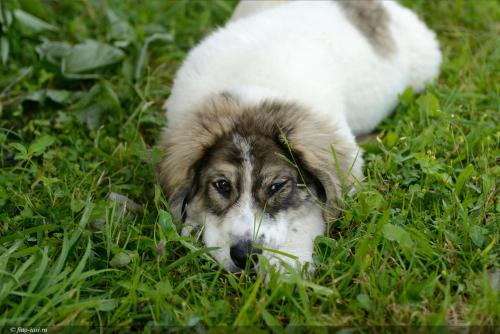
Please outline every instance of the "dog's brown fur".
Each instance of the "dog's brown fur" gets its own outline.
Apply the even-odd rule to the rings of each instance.
[[[335,216],[343,191],[361,177],[361,168],[352,168],[353,164],[359,166],[362,159],[352,155],[358,151],[355,142],[346,142],[337,132],[337,128],[327,120],[314,115],[306,108],[293,103],[287,103],[275,101],[265,101],[255,106],[247,106],[228,94],[219,94],[214,96],[204,105],[199,107],[199,111],[174,127],[170,127],[163,132],[161,143],[164,150],[164,157],[158,166],[159,179],[168,196],[172,211],[179,220],[182,216],[182,209],[193,190],[193,185],[197,170],[206,152],[224,138],[233,133],[237,133],[244,137],[250,133],[265,138],[276,139],[289,149],[296,164],[304,166],[307,171],[317,178],[324,190],[326,208],[325,219]],[[331,146],[333,146],[337,159],[336,163],[333,158]]]
[[[383,56],[389,56],[395,49],[395,43],[389,28],[389,20],[390,18],[385,8],[379,1],[371,0],[354,0],[350,1],[338,1],[339,4],[346,16],[351,22],[366,38],[373,47],[376,52]]]

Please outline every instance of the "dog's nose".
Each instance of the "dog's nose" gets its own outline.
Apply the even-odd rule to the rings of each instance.
[[[230,254],[231,258],[235,265],[244,270],[246,266],[249,259],[251,260],[250,266],[253,267],[258,261],[258,254],[262,254],[262,249],[254,248],[250,240],[242,240],[230,247]]]

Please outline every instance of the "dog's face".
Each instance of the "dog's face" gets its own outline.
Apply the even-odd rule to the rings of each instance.
[[[232,94],[222,93],[211,97],[186,118],[175,122],[163,132],[162,139],[164,157],[158,165],[159,179],[168,196],[170,208],[176,219],[183,220],[183,235],[188,235],[201,226],[205,246],[218,248],[211,253],[227,270],[236,271],[255,263],[261,254],[272,264],[277,264],[284,260],[290,264],[311,262],[315,237],[324,234],[325,223],[335,216],[338,201],[342,196],[344,187],[353,184],[355,177],[361,176],[361,159],[357,159],[357,145],[353,140],[328,120],[317,115],[307,108],[291,102],[264,100],[256,104],[245,104]],[[336,159],[331,158],[333,146]],[[291,254],[295,259],[282,255]]]
[[[270,138],[250,135],[243,136],[235,133],[220,140],[208,150],[202,160],[198,161],[193,189],[185,208],[186,212],[185,221],[186,226],[203,226],[203,239],[207,247],[219,247],[212,255],[228,270],[237,271],[256,264],[258,260],[257,253],[270,258],[276,257],[270,249],[280,250],[291,239],[290,234],[297,234],[303,225],[311,219],[322,220],[320,210],[315,203],[317,189],[307,172],[299,172],[295,166],[284,157],[288,155],[285,149]],[[302,239],[312,238],[303,234]],[[304,240],[308,245],[313,240]],[[293,245],[289,249],[301,246]]]

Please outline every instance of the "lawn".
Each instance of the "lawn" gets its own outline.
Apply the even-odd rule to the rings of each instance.
[[[290,327],[306,325],[362,328],[368,326],[489,326],[499,325],[500,304],[498,300],[500,283],[499,246],[500,205],[498,199],[499,172],[500,4],[495,1],[458,0],[454,1],[403,1],[420,14],[438,34],[444,55],[441,77],[420,96],[406,90],[396,110],[363,145],[366,163],[364,187],[347,201],[340,219],[330,222],[327,236],[316,239],[316,273],[306,280],[299,272],[284,276],[272,272],[266,281],[262,275],[235,275],[222,270],[198,241],[177,235],[178,222],[172,221],[164,195],[155,180],[154,165],[162,153],[154,144],[165,121],[161,111],[176,71],[189,49],[230,15],[235,2],[215,1],[73,1],[1,0],[0,7],[0,327],[102,328],[149,331],[158,326],[186,326],[200,328],[231,325]]]

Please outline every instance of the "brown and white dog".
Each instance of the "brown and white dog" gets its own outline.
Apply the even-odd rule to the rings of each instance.
[[[362,158],[354,136],[372,131],[397,103],[397,96],[409,85],[418,91],[438,74],[441,56],[435,36],[412,12],[391,1],[331,1],[241,1],[228,24],[210,35],[191,51],[177,74],[166,108],[168,121],[161,140],[165,156],[158,166],[160,182],[167,194],[173,215],[184,223],[183,234],[187,235],[202,227],[203,242],[208,246],[219,248],[211,253],[227,270],[236,271],[257,263],[259,254],[274,263],[284,261],[297,265],[312,261],[314,239],[324,233],[326,221],[336,215],[344,194],[362,179]]]

